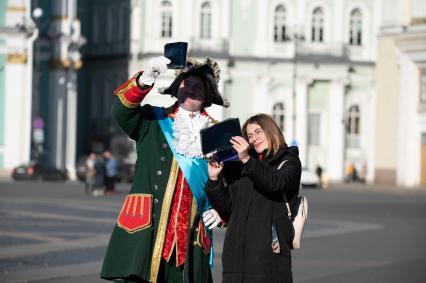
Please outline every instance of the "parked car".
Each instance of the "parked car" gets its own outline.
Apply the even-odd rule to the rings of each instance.
[[[316,187],[320,188],[320,182],[319,178],[316,174],[316,173],[311,171],[307,168],[303,168],[302,170],[301,179],[301,183],[302,187]]]
[[[67,171],[56,168],[52,165],[46,162],[31,161],[30,163],[20,165],[13,169],[12,174],[12,178],[15,180],[45,180],[64,181],[68,179],[68,175]]]

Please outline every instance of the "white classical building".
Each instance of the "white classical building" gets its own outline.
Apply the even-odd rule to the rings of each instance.
[[[383,9],[383,23],[378,36],[378,52],[376,74],[376,85],[375,92],[376,102],[374,122],[376,131],[375,140],[375,180],[380,183],[397,184],[408,186],[426,185],[426,2],[419,0],[404,1],[400,0],[391,0]]]
[[[353,162],[360,172],[362,167],[374,168],[374,83],[376,52],[376,36],[379,30],[381,15],[381,1],[364,0],[338,1],[334,0],[272,1],[241,0],[237,1],[196,1],[168,0],[163,1],[132,1],[132,27],[131,54],[139,54],[129,65],[129,73],[141,68],[150,57],[158,55],[166,42],[179,41],[189,41],[190,55],[199,58],[209,56],[218,61],[222,70],[221,90],[231,103],[229,110],[214,109],[214,113],[220,118],[239,117],[243,121],[254,113],[263,112],[272,115],[283,130],[288,144],[298,144],[303,165],[313,170],[319,164],[332,182],[344,180],[346,166]],[[167,85],[172,78],[172,74],[162,80],[157,85]],[[373,180],[373,170],[368,170],[367,180]],[[151,97],[157,102],[160,98]]]
[[[76,70],[82,65],[79,50],[84,41],[80,34],[80,23],[77,17],[77,0],[47,2],[39,3],[45,10],[31,5],[33,1],[25,0],[10,0],[0,2],[0,105],[0,169],[10,170],[20,164],[29,162],[37,149],[40,156],[45,151],[50,162],[58,168],[66,169],[73,178],[76,160],[77,82]],[[38,41],[38,45],[34,44],[40,32],[34,18],[42,16],[48,19],[42,26],[47,30],[48,36]],[[34,148],[42,144],[42,148]]]
[[[32,51],[33,44],[38,32],[30,16],[29,1],[21,0],[11,0],[0,3],[0,113],[0,168],[12,168],[20,163],[29,161],[31,141],[31,116],[32,94]]]
[[[189,55],[200,59],[207,56],[217,61],[222,68],[220,90],[232,104],[230,108],[211,107],[210,112],[218,119],[238,117],[243,121],[254,113],[263,112],[272,115],[283,131],[288,144],[298,144],[303,165],[314,171],[319,164],[330,181],[344,181],[347,165],[354,164],[360,174],[371,182],[416,186],[426,183],[425,61],[425,4],[420,0],[234,0],[126,0],[84,1],[71,0],[54,2],[39,1],[50,12],[49,44],[50,48],[48,76],[40,93],[45,97],[41,105],[48,104],[46,147],[50,159],[58,166],[72,169],[76,156],[85,154],[99,144],[110,147],[123,141],[122,134],[114,125],[109,112],[113,98],[112,91],[122,82],[145,65],[149,59],[162,54],[164,44],[176,41],[189,42]],[[11,0],[0,5],[8,9],[0,17],[5,24],[0,36],[10,38],[2,45],[0,76],[0,112],[5,113],[0,120],[0,167],[7,168],[29,158],[31,95],[24,82],[31,79],[27,58],[16,65],[11,58],[25,58],[5,54],[31,54],[23,33],[32,34],[30,28],[13,29],[14,21],[21,27],[29,27],[23,19],[28,18],[27,0]],[[153,91],[145,102],[168,105],[172,100]],[[81,21],[81,32],[88,42],[81,50],[83,66],[78,72],[78,84],[74,75],[81,62],[78,51],[82,42],[78,32]],[[175,76],[170,70],[157,81],[157,88],[167,86]],[[13,38],[21,38],[20,51],[9,51],[16,42]],[[24,107],[11,112],[16,98]],[[19,92],[14,99],[9,91],[11,84]]]

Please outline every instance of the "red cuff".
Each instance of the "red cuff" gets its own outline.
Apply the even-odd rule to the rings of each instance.
[[[142,89],[138,86],[137,81],[138,77],[144,72],[140,72],[135,75],[129,80],[121,85],[121,86],[114,91],[114,94],[117,95],[120,100],[126,107],[133,108],[139,107],[141,102],[149,92],[152,88],[152,86]]]

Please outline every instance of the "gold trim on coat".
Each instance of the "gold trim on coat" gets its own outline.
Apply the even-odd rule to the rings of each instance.
[[[140,102],[138,103],[133,103],[127,100],[125,96],[125,93],[130,89],[134,87],[137,87],[136,81],[132,79],[130,80],[129,80],[127,85],[116,92],[115,95],[119,98],[123,105],[129,108],[135,108],[140,106]]]
[[[177,176],[178,178],[179,167],[177,161],[173,158],[170,172],[168,182],[167,184],[163,201],[160,219],[158,225],[157,233],[154,247],[152,255],[151,264],[150,282],[156,282],[158,274],[164,245],[165,237],[170,210],[173,197],[174,190],[176,186]]]

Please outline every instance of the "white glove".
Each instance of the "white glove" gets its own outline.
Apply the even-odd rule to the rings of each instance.
[[[152,86],[159,75],[167,70],[167,66],[171,61],[167,58],[163,56],[159,56],[159,57],[152,58],[149,60],[143,73],[139,78],[139,84],[144,85]]]
[[[205,227],[209,228],[207,229],[212,229],[218,226],[218,224],[222,222],[222,220],[219,215],[215,209],[209,209],[209,210],[204,211],[202,216]]]

